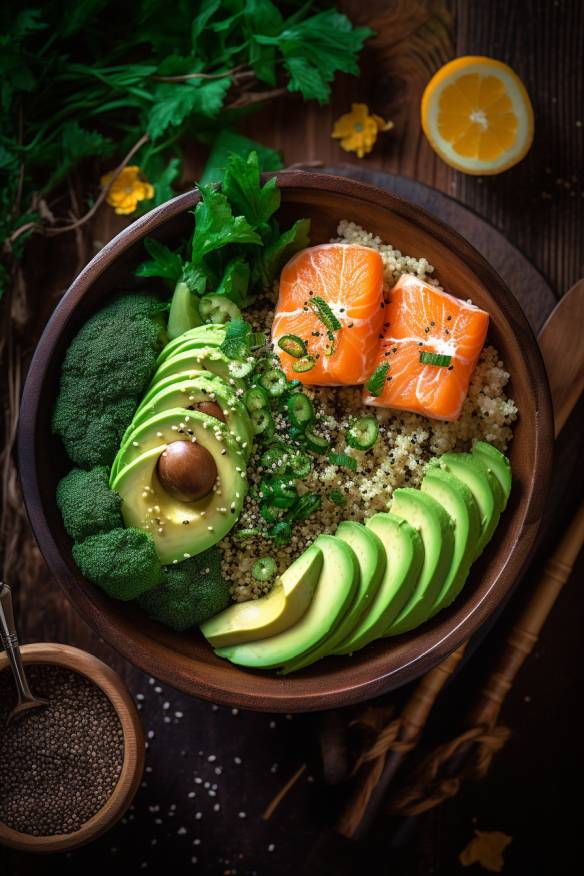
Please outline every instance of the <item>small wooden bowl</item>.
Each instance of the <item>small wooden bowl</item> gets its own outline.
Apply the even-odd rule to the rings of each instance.
[[[0,822],[0,844],[23,852],[42,853],[63,852],[89,843],[108,831],[124,814],[131,802],[140,784],[144,768],[145,746],[141,722],[133,700],[120,677],[104,663],[93,655],[68,645],[47,643],[26,645],[21,648],[24,665],[51,664],[71,670],[84,676],[107,696],[114,708],[122,728],[124,741],[124,759],[119,779],[111,795],[102,808],[77,831],[67,834],[56,834],[52,836],[32,836],[15,830]],[[10,671],[6,652],[0,652],[0,671]]]
[[[520,409],[510,453],[515,486],[496,536],[473,569],[464,590],[451,607],[409,634],[369,645],[351,657],[331,657],[290,676],[242,670],[217,657],[197,630],[180,635],[148,620],[136,606],[111,600],[84,579],[72,559],[70,542],[55,503],[55,484],[70,467],[59,441],[51,433],[51,417],[63,355],[79,327],[116,291],[132,288],[133,268],[145,258],[144,237],[153,237],[173,247],[193,232],[192,211],[200,196],[194,191],[181,195],[140,218],[107,244],[78,276],[54,312],[37,347],[23,392],[18,437],[20,472],[26,505],[35,535],[47,563],[81,614],[106,641],[146,672],[186,692],[221,704],[273,712],[320,710],[354,703],[396,688],[432,668],[472,635],[508,596],[530,554],[544,507],[553,449],[553,418],[546,375],[535,337],[516,300],[493,269],[469,243],[433,215],[385,191],[349,179],[290,170],[277,175],[283,201],[277,217],[283,225],[304,216],[312,220],[311,241],[316,244],[334,238],[339,220],[352,220],[409,255],[427,258],[448,291],[462,299],[470,298],[491,315],[489,339],[496,347],[512,377],[511,394]]]

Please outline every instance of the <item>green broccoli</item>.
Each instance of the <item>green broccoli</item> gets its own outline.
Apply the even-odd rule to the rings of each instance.
[[[91,317],[82,327],[69,346],[63,363],[59,390],[53,414],[53,431],[60,436],[71,460],[83,469],[101,465],[111,465],[121,440],[156,366],[156,359],[164,340],[164,313],[168,306],[148,295],[134,294],[121,296]]]
[[[158,585],[162,579],[162,571],[152,538],[144,531],[131,528],[117,528],[90,536],[72,548],[73,557],[82,574],[90,581],[104,590],[109,596],[122,601],[132,600]]]
[[[75,542],[80,542],[94,534],[123,526],[120,510],[121,500],[118,494],[108,488],[108,467],[101,466],[88,471],[73,468],[57,485],[56,499],[67,532]]]
[[[164,579],[160,586],[139,597],[138,602],[151,618],[177,631],[182,631],[198,625],[227,607],[231,601],[228,584],[221,574],[221,554],[219,548],[215,547],[175,565],[163,567]]]

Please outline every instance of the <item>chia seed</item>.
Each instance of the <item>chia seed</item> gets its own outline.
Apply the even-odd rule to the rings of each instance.
[[[104,806],[117,785],[122,768],[124,756],[123,731],[113,705],[100,689],[79,673],[53,665],[32,665],[26,671],[35,694],[49,701],[47,707],[24,714],[6,727],[6,720],[16,701],[12,676],[8,670],[0,672],[0,821],[15,830],[33,836],[49,836],[74,833]]]

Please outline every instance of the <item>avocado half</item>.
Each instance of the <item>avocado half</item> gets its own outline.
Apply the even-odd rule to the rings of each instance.
[[[161,563],[166,564],[180,561],[205,550],[215,544],[229,532],[239,517],[247,489],[245,456],[224,424],[219,420],[197,411],[170,409],[146,420],[132,433],[133,437],[124,444],[119,453],[111,487],[122,499],[122,514],[126,526],[146,530],[153,539]],[[212,491],[200,501],[184,502],[170,495],[163,489],[157,474],[158,459],[167,446],[178,440],[199,442],[212,456],[217,467],[217,479]]]

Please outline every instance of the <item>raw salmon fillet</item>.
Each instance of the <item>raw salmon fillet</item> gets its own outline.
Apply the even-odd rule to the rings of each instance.
[[[384,321],[383,264],[378,252],[363,246],[347,244],[323,244],[304,249],[293,257],[284,267],[280,277],[278,301],[272,328],[272,339],[283,369],[289,379],[297,379],[308,385],[353,385],[363,383],[373,369]],[[316,359],[310,371],[298,372],[293,369],[295,359],[277,346],[278,339],[290,334],[305,340],[309,354]],[[341,325],[334,333],[334,351],[329,356],[331,340],[327,335],[327,329],[311,303],[316,296],[326,302]]]
[[[436,419],[452,421],[458,418],[468,391],[470,379],[485,341],[489,322],[488,313],[433,287],[412,275],[403,275],[389,293],[382,338],[372,370],[387,362],[389,367],[381,393],[374,397],[364,388],[364,400],[366,404],[406,410]],[[422,352],[442,354],[451,357],[449,365],[424,364],[419,360]]]

